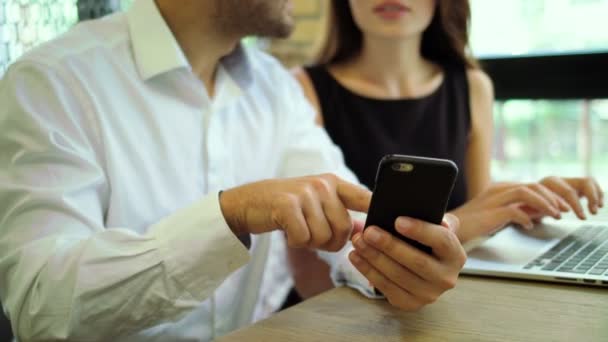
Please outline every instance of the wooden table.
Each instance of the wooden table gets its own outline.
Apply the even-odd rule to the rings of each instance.
[[[400,312],[381,300],[370,300],[347,288],[338,288],[311,299],[252,326],[237,331],[218,340],[222,342],[239,341],[324,341],[377,341],[381,342],[398,341],[573,341],[578,342],[597,341],[608,342],[608,289],[477,277],[462,276],[456,288],[443,295],[437,302],[415,313]]]

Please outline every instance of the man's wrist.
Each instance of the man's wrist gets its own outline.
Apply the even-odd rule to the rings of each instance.
[[[231,191],[221,191],[218,193],[218,197],[221,210],[225,220],[229,227],[232,231],[235,236],[248,248],[250,247],[251,240],[249,232],[242,228],[244,225],[239,224],[238,215],[234,215],[236,204],[234,200],[231,195]]]

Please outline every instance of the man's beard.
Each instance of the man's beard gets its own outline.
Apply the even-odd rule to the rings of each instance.
[[[274,38],[285,38],[289,36],[293,30],[294,23],[292,17],[286,13],[287,0],[216,0],[218,18],[218,22],[224,32],[245,36],[258,36]]]

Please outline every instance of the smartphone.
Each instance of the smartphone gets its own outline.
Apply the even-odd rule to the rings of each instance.
[[[387,231],[408,243],[430,254],[431,248],[416,241],[406,238],[395,230],[395,222],[398,217],[405,216],[429,222],[435,224],[441,224],[458,173],[458,169],[455,163],[449,160],[400,155],[387,155],[380,162],[377,171],[373,193],[365,227],[377,226]]]

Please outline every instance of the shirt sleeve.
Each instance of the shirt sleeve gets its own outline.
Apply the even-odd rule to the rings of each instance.
[[[12,323],[13,330],[20,340],[110,340],[115,336],[123,336],[166,321],[175,321],[206,300],[227,276],[248,262],[249,252],[227,226],[219,205],[218,194],[212,194],[146,227],[106,227],[103,219],[109,203],[110,186],[104,174],[102,153],[89,119],[90,110],[79,89],[70,86],[72,78],[68,72],[59,72],[48,66],[26,61],[13,65],[0,83],[0,195],[0,299]]]
[[[345,165],[342,152],[332,141],[324,129],[316,124],[314,110],[307,100],[298,84],[291,78],[285,82],[290,95],[284,97],[290,99],[290,113],[289,117],[291,121],[286,124],[285,130],[289,132],[289,138],[283,161],[281,175],[285,177],[293,177],[327,173],[334,173],[343,179],[359,185],[358,177]],[[317,251],[318,255],[330,265],[331,271],[331,278],[336,286],[346,285],[356,289],[366,296],[372,298],[378,298],[369,282],[350,262],[348,255],[354,248],[349,240],[342,250],[336,253],[321,251]],[[366,214],[350,212],[353,219],[365,220]]]

